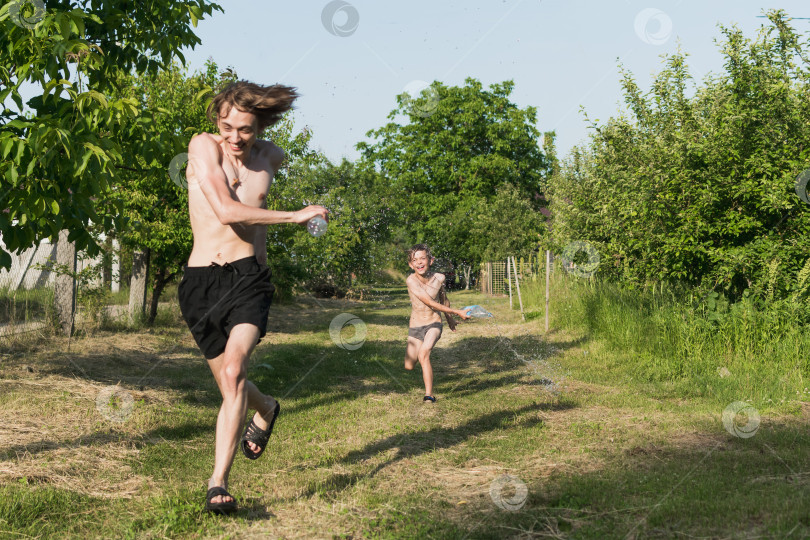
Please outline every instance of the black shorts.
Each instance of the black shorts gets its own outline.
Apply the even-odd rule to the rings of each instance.
[[[409,337],[413,337],[423,342],[427,331],[433,328],[438,328],[439,332],[439,337],[437,340],[441,337],[442,331],[443,326],[441,322],[437,322],[418,327],[409,327]]]
[[[249,323],[259,328],[261,337],[265,336],[270,305],[275,288],[270,282],[270,272],[267,267],[259,264],[254,255],[221,266],[215,263],[205,267],[185,267],[184,274],[178,289],[179,302],[183,317],[206,359],[212,359],[223,353],[231,330],[238,324]]]

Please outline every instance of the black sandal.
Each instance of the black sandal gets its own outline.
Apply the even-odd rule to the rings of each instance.
[[[424,396],[423,401],[424,402],[429,402],[427,401],[434,403],[436,402],[436,398],[432,396]]]
[[[268,441],[273,429],[274,423],[280,411],[280,404],[277,402],[274,412],[274,416],[270,421],[267,430],[260,429],[251,418],[242,437],[241,444],[242,450],[245,456],[252,460],[258,459],[262,454],[266,448]],[[262,448],[257,452],[252,451],[248,445],[248,442],[252,442],[256,445]]]
[[[237,505],[236,500],[225,488],[217,486],[209,489],[206,494],[206,499],[205,510],[214,514],[227,515],[236,511],[237,509]],[[213,503],[212,499],[218,496],[227,496],[232,498],[235,500],[228,502]]]

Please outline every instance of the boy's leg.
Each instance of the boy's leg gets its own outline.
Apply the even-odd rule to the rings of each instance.
[[[438,340],[441,334],[439,329],[435,328],[431,328],[425,335],[425,339],[421,344],[418,351],[417,357],[422,369],[423,378],[425,386],[425,396],[433,396],[433,373],[432,366],[430,362],[430,354],[435,344]]]
[[[419,350],[422,344],[422,341],[408,335],[407,341],[407,345],[405,359],[405,370],[412,370],[418,361],[418,356]]]
[[[263,414],[267,414],[268,399],[252,383],[246,380],[247,363],[259,337],[259,329],[253,324],[239,324],[232,329],[224,353],[208,362],[221,393],[223,400],[217,420],[216,433],[214,472],[209,480],[209,487],[221,486],[227,489],[228,477],[235,455],[248,405]],[[216,496],[211,502],[228,502],[228,497]]]

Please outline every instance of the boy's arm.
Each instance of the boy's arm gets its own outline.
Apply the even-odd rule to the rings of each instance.
[[[467,313],[460,310],[456,310],[435,301],[419,287],[416,287],[410,279],[407,283],[409,291],[417,298],[429,307],[435,311],[457,315],[465,320],[471,318]]]
[[[443,285],[441,285],[439,293],[439,299],[442,304],[447,307],[450,307],[450,303]],[[445,312],[445,317],[447,321],[449,327],[451,331],[455,331],[456,327],[456,323],[450,314]]]

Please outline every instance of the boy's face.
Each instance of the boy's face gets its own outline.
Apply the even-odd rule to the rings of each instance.
[[[428,257],[427,253],[424,251],[416,251],[413,255],[409,262],[410,268],[415,271],[418,275],[422,276],[427,273],[434,259]]]

